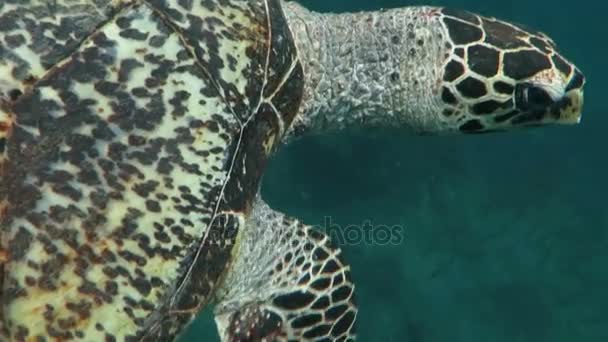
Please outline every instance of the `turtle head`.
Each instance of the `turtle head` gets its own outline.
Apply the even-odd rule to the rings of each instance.
[[[424,134],[438,134],[449,132],[477,133],[556,123],[574,124],[579,122],[582,113],[584,77],[580,70],[559,53],[555,42],[545,34],[518,25],[468,12],[439,7],[417,6],[370,12],[338,14],[314,14],[296,5],[288,5],[290,22],[305,70],[304,101],[293,131],[326,131],[354,126],[397,128]]]
[[[440,88],[437,93],[442,119],[454,130],[470,133],[512,129],[518,127],[556,123],[563,124],[575,124],[580,121],[582,113],[584,77],[579,69],[558,53],[555,43],[547,35],[492,18],[486,18],[467,12],[441,8],[440,21],[443,26],[449,49],[442,65]]]

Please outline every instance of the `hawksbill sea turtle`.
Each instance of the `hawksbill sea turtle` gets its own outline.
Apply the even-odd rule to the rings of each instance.
[[[351,340],[355,337],[356,306],[349,265],[324,233],[269,208],[259,196],[260,181],[269,157],[281,146],[302,135],[365,127],[390,127],[423,134],[490,132],[553,123],[579,123],[582,109],[584,77],[578,69],[558,53],[554,42],[547,35],[513,24],[464,11],[435,7],[410,7],[361,13],[319,14],[293,3],[276,0],[1,0],[0,7],[0,168],[1,172],[0,331],[1,341],[172,341],[203,308],[212,304],[222,341],[305,339]]]

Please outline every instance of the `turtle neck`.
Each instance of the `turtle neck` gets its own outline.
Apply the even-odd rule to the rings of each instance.
[[[309,133],[316,133],[353,128],[358,126],[373,127],[391,127],[408,128],[414,130],[441,130],[437,105],[442,63],[449,48],[443,39],[436,39],[442,28],[432,14],[436,9],[429,7],[413,7],[372,12],[337,14],[323,14],[310,11],[293,2],[287,2],[284,7],[304,71],[306,84],[302,106],[287,138]]]

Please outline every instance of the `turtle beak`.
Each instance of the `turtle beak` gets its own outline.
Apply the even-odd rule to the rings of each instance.
[[[559,124],[576,124],[580,123],[582,115],[582,111],[584,100],[584,92],[583,87],[585,83],[585,79],[582,73],[576,68],[565,90],[565,95],[551,107],[551,112]]]
[[[580,123],[582,116],[582,110],[584,99],[584,95],[582,89],[570,90],[563,99],[557,104],[558,118],[558,123],[565,124],[576,124]]]

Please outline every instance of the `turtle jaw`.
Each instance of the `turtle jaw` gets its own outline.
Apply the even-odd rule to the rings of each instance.
[[[584,100],[584,94],[583,90],[579,88],[580,89],[574,89],[567,92],[563,99],[557,102],[551,110],[551,111],[557,118],[557,123],[567,125],[580,124],[582,117],[582,111]]]
[[[585,79],[583,75],[578,69],[574,69],[573,75],[571,77],[568,81],[560,97],[555,100],[546,110],[545,120],[551,122],[563,125],[575,125],[580,123],[582,118],[582,112],[584,101],[584,87]]]
[[[526,127],[555,124],[562,125],[575,125],[580,123],[582,115],[582,111],[584,100],[584,92],[583,88],[584,80],[580,72],[576,72],[582,77],[577,81],[575,76],[566,84],[555,86],[550,86],[539,84],[524,82],[517,86],[514,94],[515,110],[517,114],[510,124],[515,127],[520,126]],[[577,82],[576,86],[573,86],[573,82]]]
[[[566,93],[563,99],[564,103],[558,110],[560,114],[557,121],[562,124],[577,124],[581,122],[582,116],[582,112],[584,101],[584,92],[585,76],[576,68],[565,90]]]

